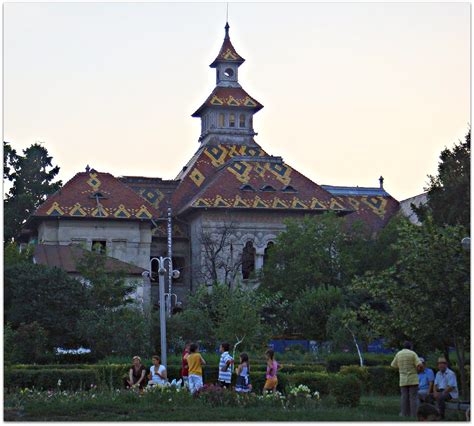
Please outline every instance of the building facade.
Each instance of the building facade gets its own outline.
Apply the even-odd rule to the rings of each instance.
[[[173,290],[179,301],[184,301],[196,286],[217,281],[232,285],[238,282],[252,284],[264,264],[268,250],[285,227],[283,220],[334,211],[350,224],[357,219],[364,221],[372,232],[379,231],[399,209],[399,203],[384,190],[382,177],[378,187],[367,188],[318,185],[284,162],[281,157],[268,154],[255,140],[254,116],[264,106],[244,90],[238,78],[239,67],[245,62],[231,43],[228,24],[226,24],[224,41],[217,56],[210,66],[216,72],[216,87],[192,116],[201,119],[201,133],[198,138],[199,146],[195,154],[173,180],[132,176],[115,177],[107,173],[89,169],[76,175],[59,191],[48,198],[29,219],[27,226],[31,240],[44,244],[66,245],[81,244],[89,248],[94,244],[101,244],[111,257],[149,270],[151,258],[168,254],[168,218],[171,214],[173,268],[180,270],[180,277],[173,281]],[[151,299],[157,300],[156,267],[152,265]]]

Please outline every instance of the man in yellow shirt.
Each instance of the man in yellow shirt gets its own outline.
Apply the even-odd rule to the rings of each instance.
[[[401,415],[405,417],[416,417],[418,386],[419,382],[418,373],[418,369],[423,365],[417,354],[413,351],[411,342],[405,341],[403,345],[404,349],[400,350],[396,355],[390,366],[399,370],[401,397]]]

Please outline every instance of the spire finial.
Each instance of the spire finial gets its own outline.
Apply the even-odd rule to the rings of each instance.
[[[226,39],[229,38],[229,30],[230,26],[229,26],[228,22],[226,22],[225,29],[225,37]]]
[[[228,13],[229,5],[230,4],[226,3],[226,17],[225,34],[225,38],[229,38],[229,30],[228,17]]]
[[[384,189],[383,188],[384,179],[383,176],[380,176],[379,181],[380,185],[380,189]]]

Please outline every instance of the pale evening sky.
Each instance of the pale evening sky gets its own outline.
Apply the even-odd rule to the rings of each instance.
[[[422,193],[428,174],[435,174],[440,151],[464,136],[470,122],[470,3],[229,3],[230,37],[238,53],[247,60],[240,68],[239,79],[244,89],[265,106],[255,117],[256,140],[269,154],[282,156],[284,161],[319,184],[378,186],[378,176],[384,175],[386,189],[399,200]],[[226,3],[5,3],[4,10],[4,139],[20,150],[41,140],[61,169],[60,178],[65,182],[88,165],[111,174],[174,178],[198,147],[200,121],[190,117],[215,87],[215,71],[208,67],[219,51],[224,35]]]

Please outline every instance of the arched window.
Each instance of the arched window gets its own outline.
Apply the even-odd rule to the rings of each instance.
[[[239,127],[245,127],[245,114],[240,114],[239,121]]]
[[[235,127],[235,116],[232,112],[229,117],[229,126],[231,127]]]
[[[251,275],[255,272],[255,255],[256,251],[251,241],[248,241],[245,245],[242,254],[242,275],[243,279],[249,279]]]
[[[224,113],[220,113],[219,116],[219,127],[224,127]]]
[[[274,247],[274,242],[270,241],[271,242],[268,242],[267,246],[264,251],[264,266],[268,260],[269,253],[272,249],[273,245]]]

